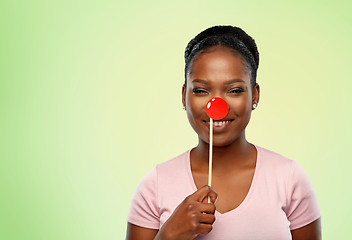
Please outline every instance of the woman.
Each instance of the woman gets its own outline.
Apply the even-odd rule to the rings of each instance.
[[[149,240],[154,239],[215,239],[279,239],[310,240],[321,239],[320,212],[314,191],[305,172],[296,162],[247,142],[245,135],[245,130],[252,112],[257,106],[259,101],[260,89],[255,80],[259,61],[259,54],[254,40],[240,28],[229,26],[216,26],[205,30],[190,41],[185,52],[185,82],[182,89],[182,102],[190,123],[198,135],[199,141],[197,146],[175,158],[154,167],[142,180],[133,198],[128,217],[127,239]],[[214,123],[213,173],[212,188],[206,185],[208,177],[209,119],[205,111],[206,103],[213,97],[220,97],[227,101],[229,108],[228,116]],[[212,200],[208,204],[208,197]]]

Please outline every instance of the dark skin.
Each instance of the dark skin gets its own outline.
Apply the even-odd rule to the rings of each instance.
[[[198,190],[183,201],[176,209],[160,230],[144,228],[128,223],[126,240],[181,239],[188,240],[193,239],[197,236],[207,234],[211,231],[215,212],[224,213],[237,208],[243,201],[247,195],[251,185],[255,170],[257,154],[255,147],[246,140],[245,131],[255,104],[259,102],[260,89],[257,83],[253,88],[250,81],[250,75],[244,65],[243,58],[231,49],[221,46],[216,46],[206,49],[196,56],[192,63],[192,68],[188,76],[187,83],[182,89],[182,102],[186,109],[189,121],[199,138],[198,145],[191,152],[190,157],[192,174]],[[213,168],[213,175],[212,186],[216,191],[207,186],[208,174],[209,128],[209,118],[205,112],[206,103],[213,97],[221,97],[229,104],[229,113],[222,121],[223,125],[219,127],[214,127]],[[303,227],[291,231],[293,240],[321,240],[321,226],[319,219]],[[211,203],[207,203],[207,197],[211,195]]]
[[[128,223],[127,234],[126,239],[131,240],[150,240],[154,239],[161,240],[183,240],[194,239],[196,236],[208,234],[212,228],[212,224],[215,220],[214,214],[215,212],[215,205],[214,203],[217,197],[216,193],[210,186],[203,186],[194,193],[184,199],[184,200],[175,210],[159,231],[154,229],[150,229],[144,228]],[[212,202],[208,203],[208,195],[210,198]]]

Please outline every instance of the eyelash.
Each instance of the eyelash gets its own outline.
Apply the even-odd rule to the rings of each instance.
[[[194,89],[191,91],[195,94],[206,94],[208,93],[204,90],[200,89]]]
[[[233,89],[229,91],[230,93],[239,94],[244,92],[244,89],[240,88],[235,88],[237,89]]]
[[[244,89],[240,88],[235,88],[237,89],[233,89],[228,92],[231,94],[240,94],[244,92]],[[207,94],[208,92],[206,90],[200,89],[194,89],[191,91],[195,94]]]

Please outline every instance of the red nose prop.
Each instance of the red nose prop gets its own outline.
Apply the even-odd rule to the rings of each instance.
[[[221,98],[217,97],[215,97],[210,100],[209,101],[206,106],[206,112],[209,117],[215,120],[219,120],[225,117],[228,113],[228,105],[226,101]]]

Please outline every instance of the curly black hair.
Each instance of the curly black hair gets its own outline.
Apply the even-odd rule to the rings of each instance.
[[[256,79],[257,71],[259,63],[259,53],[255,42],[253,38],[240,28],[232,26],[213,26],[203,31],[193,38],[188,44],[185,50],[185,83],[186,85],[188,75],[191,68],[192,62],[196,55],[204,50],[209,47],[219,45],[227,47],[232,49],[242,56],[246,68],[250,74],[252,87],[254,87],[256,83]]]

